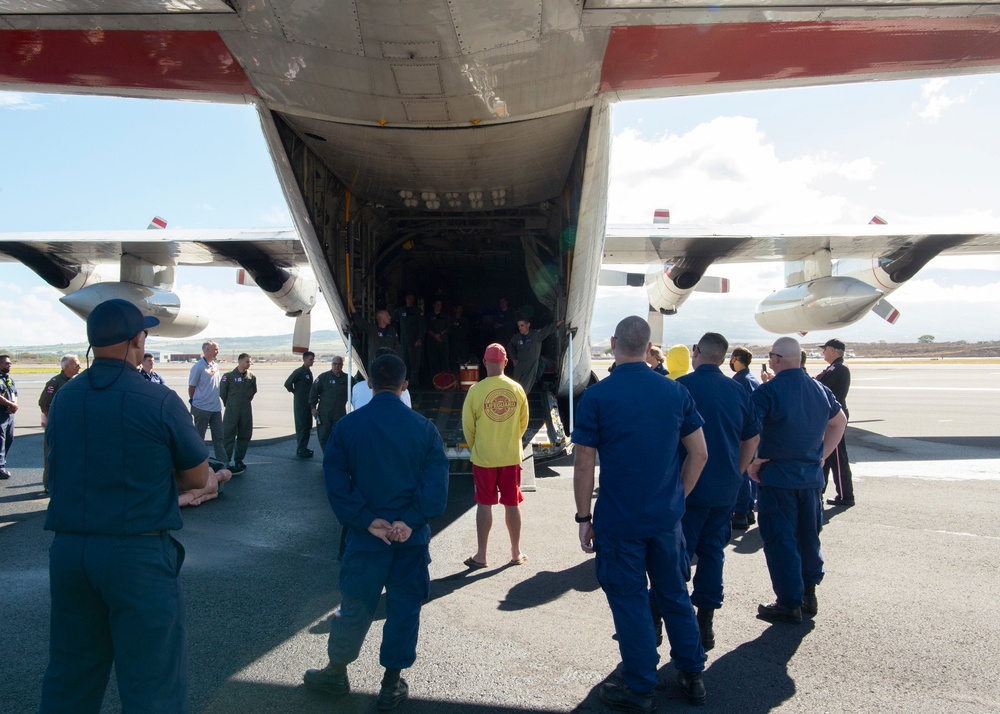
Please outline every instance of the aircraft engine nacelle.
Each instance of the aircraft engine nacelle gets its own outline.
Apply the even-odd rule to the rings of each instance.
[[[684,288],[679,287],[671,277],[673,268],[666,267],[648,275],[646,287],[649,305],[654,308],[662,314],[671,315],[676,314],[679,308],[694,290],[694,284]]]
[[[840,328],[858,321],[883,297],[884,292],[854,278],[833,276],[820,278],[788,287],[773,293],[759,303],[755,311],[755,319],[763,329],[780,334],[805,333],[810,331]]]
[[[180,297],[175,293],[157,288],[122,282],[103,282],[85,287],[60,298],[61,302],[85,321],[96,305],[110,299],[121,298],[137,306],[143,315],[155,317],[160,320],[160,324],[150,330],[150,334],[163,337],[182,338],[196,335],[207,327],[209,321],[208,317],[181,306]]]
[[[293,317],[309,313],[316,303],[317,283],[314,279],[305,277],[296,270],[273,267],[265,272],[240,268],[237,273],[237,283],[246,286],[258,286],[272,302],[285,312],[286,316]]]

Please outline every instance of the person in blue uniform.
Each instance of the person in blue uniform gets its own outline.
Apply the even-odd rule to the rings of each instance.
[[[433,423],[404,405],[399,397],[406,386],[406,365],[395,355],[378,356],[369,369],[375,395],[366,407],[339,419],[330,438],[323,462],[327,495],[338,520],[348,529],[347,546],[340,571],[341,615],[332,619],[328,646],[329,664],[323,669],[308,669],[304,675],[306,687],[340,696],[350,691],[346,666],[357,658],[376,612],[384,588],[386,592],[386,613],[379,659],[385,669],[377,704],[380,711],[394,708],[408,696],[408,685],[399,675],[415,661],[421,603],[429,596],[429,519],[443,514],[447,503],[449,465],[441,437]]]
[[[692,349],[692,364],[694,371],[676,380],[690,392],[705,423],[703,428],[709,455],[708,461],[695,487],[687,497],[682,523],[689,559],[697,554],[698,560],[693,580],[692,603],[696,608],[702,644],[707,653],[715,644],[713,624],[714,612],[723,605],[723,580],[724,550],[731,536],[731,514],[743,480],[744,472],[754,457],[759,439],[760,426],[746,390],[721,372],[720,366],[726,358],[729,343],[722,334],[708,332]]]
[[[845,344],[837,339],[831,339],[824,344],[822,355],[828,366],[814,377],[831,390],[844,410],[845,417],[849,420],[849,411],[846,401],[851,382],[850,371],[844,362]],[[837,496],[827,500],[827,505],[849,507],[856,505],[851,469],[846,444],[846,437],[842,436],[836,449],[824,462],[824,490],[832,473]]]
[[[183,526],[178,505],[178,488],[204,488],[211,476],[206,447],[181,399],[169,388],[147,382],[138,373],[147,330],[159,323],[123,299],[100,303],[87,318],[87,333],[95,355],[92,366],[59,390],[50,407],[48,429],[51,498],[43,527],[55,533],[50,550],[49,568],[51,604],[49,663],[42,683],[41,713],[98,713],[113,664],[123,711],[189,712],[184,602],[178,578],[185,550],[170,534]]]
[[[17,391],[14,380],[10,378],[11,360],[9,355],[0,355],[0,480],[8,480],[11,475],[6,468],[6,458],[11,447],[14,435],[14,415],[18,409]]]
[[[148,381],[158,384],[165,385],[165,381],[161,375],[154,371],[155,359],[153,353],[145,353],[140,367],[140,375]]]
[[[604,704],[621,711],[654,712],[658,656],[647,588],[647,574],[663,616],[680,687],[691,703],[705,702],[703,675],[705,656],[687,586],[690,569],[681,526],[685,496],[691,492],[708,457],[702,426],[703,420],[686,388],[653,372],[645,362],[651,332],[646,321],[633,315],[618,323],[611,344],[617,366],[613,374],[586,390],[580,399],[573,439],[575,446],[574,489],[580,544],[585,553],[596,552],[596,575],[607,596],[619,641],[624,683],[605,682],[598,691]],[[600,454],[600,490],[592,515],[591,510],[595,480],[596,455]],[[688,455],[681,463],[680,447],[682,443]]]
[[[313,379],[311,368],[315,360],[315,352],[308,351],[303,354],[303,364],[292,372],[284,382],[284,386],[287,391],[293,394],[293,412],[296,435],[296,456],[302,458],[310,458],[315,454],[308,446],[309,439],[313,424],[313,417],[309,402]]]
[[[748,473],[744,473],[742,486],[737,497],[732,518],[732,529],[737,530],[745,530],[756,523],[754,511],[758,493],[757,483],[750,478]],[[730,356],[730,368],[734,373],[732,379],[746,390],[749,396],[760,386],[760,381],[750,371],[753,355],[749,350],[743,347],[735,347]]]
[[[843,410],[830,390],[807,375],[800,365],[800,345],[795,339],[784,337],[776,340],[769,354],[769,362],[775,375],[752,394],[751,400],[763,425],[758,453],[748,469],[750,476],[760,484],[758,503],[759,527],[776,602],[758,605],[758,617],[769,621],[802,622],[802,612],[816,614],[818,607],[816,589],[824,574],[819,535],[822,515],[823,461],[835,449],[847,423]]]

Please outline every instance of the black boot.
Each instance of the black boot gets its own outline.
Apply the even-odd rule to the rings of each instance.
[[[350,686],[345,665],[330,664],[322,669],[310,669],[306,671],[303,677],[305,685],[311,689],[337,695],[349,694]]]
[[[803,600],[801,608],[804,613],[816,615],[818,611],[818,602],[816,594],[816,584],[805,584]]]
[[[408,697],[408,684],[400,675],[401,670],[386,668],[381,684],[380,691],[377,700],[377,708],[381,711],[385,711],[393,709]]]
[[[715,610],[711,608],[698,608],[697,617],[702,644],[704,651],[707,652],[714,648],[715,644],[715,639],[713,625],[713,619]]]

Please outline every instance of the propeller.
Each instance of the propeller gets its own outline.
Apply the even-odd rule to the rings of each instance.
[[[306,312],[298,315],[295,319],[292,344],[292,352],[295,354],[303,354],[309,350],[309,346],[311,335],[311,312]]]

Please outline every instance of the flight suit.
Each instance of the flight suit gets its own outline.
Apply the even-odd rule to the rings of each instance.
[[[398,356],[402,356],[403,352],[398,332],[395,327],[389,324],[384,327],[380,327],[376,324],[368,321],[358,313],[353,313],[356,322],[365,336],[365,341],[368,358],[365,364],[366,368],[374,359],[377,351],[383,347],[391,349]]]
[[[428,363],[432,376],[449,369],[449,340],[450,318],[443,311],[437,314],[431,313],[427,318],[427,336],[426,341]],[[436,334],[440,339],[434,338]]]
[[[511,377],[521,385],[526,394],[530,393],[540,377],[540,358],[544,340],[555,331],[556,325],[553,323],[541,329],[530,329],[526,335],[516,332],[509,342],[507,348],[508,357],[512,365]]]
[[[285,389],[293,394],[293,411],[296,434],[297,452],[301,455],[308,450],[309,435],[312,428],[312,416],[309,402],[309,398],[313,381],[313,376],[309,367],[302,365],[292,372],[284,383]]]
[[[223,420],[223,439],[228,462],[233,459],[237,463],[241,462],[246,454],[253,431],[252,400],[257,391],[256,376],[249,370],[242,374],[237,368],[223,375],[220,382],[220,397],[225,408]]]
[[[49,408],[53,398],[58,390],[67,383],[71,378],[61,371],[48,381],[39,396],[38,405],[43,415],[43,428],[47,423]],[[48,492],[49,478],[48,455],[48,442],[43,430],[43,466],[42,481],[44,490]]]
[[[317,434],[321,447],[325,451],[328,439],[336,422],[346,414],[346,407],[349,376],[343,372],[338,376],[334,375],[333,369],[323,373],[316,378],[311,388],[309,402],[311,409],[317,409],[316,419],[317,423]]]
[[[450,367],[453,371],[457,371],[461,363],[470,357],[470,353],[468,341],[469,331],[469,322],[468,318],[464,316],[452,316],[449,323],[449,347]]]
[[[407,377],[411,387],[418,386],[422,362],[423,344],[426,328],[423,312],[418,306],[408,307],[404,305],[397,308],[396,317],[401,335],[402,349],[402,357],[407,367]],[[414,343],[421,341],[419,345]]]

